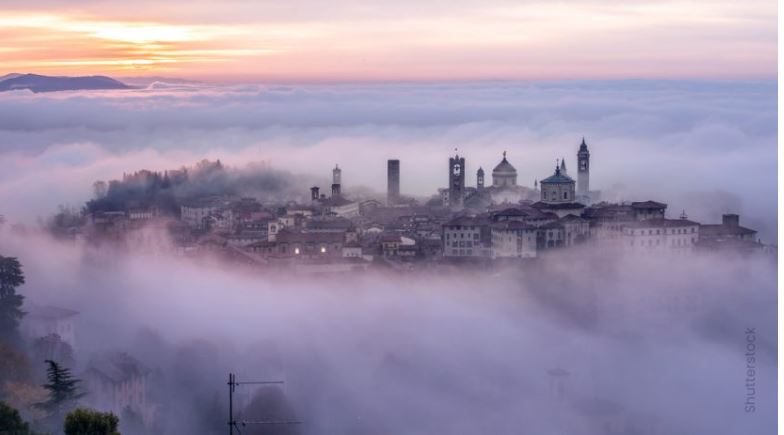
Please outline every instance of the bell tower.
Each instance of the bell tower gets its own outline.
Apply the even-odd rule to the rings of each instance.
[[[484,187],[484,172],[482,168],[480,167],[477,172],[477,190],[482,190]]]
[[[577,192],[578,196],[585,200],[589,197],[589,171],[590,163],[589,165],[590,154],[583,136],[582,142],[579,147],[577,155],[578,166],[577,183]]]
[[[463,204],[465,187],[465,159],[457,154],[454,157],[449,159],[449,207],[462,208]]]

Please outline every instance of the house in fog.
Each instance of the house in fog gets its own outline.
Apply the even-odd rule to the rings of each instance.
[[[83,376],[87,392],[86,401],[90,406],[103,411],[110,411],[121,417],[125,411],[130,411],[140,416],[143,422],[150,426],[155,416],[155,408],[148,400],[151,370],[133,357],[123,352],[116,352],[103,355],[90,361]]]
[[[26,308],[27,314],[23,321],[22,328],[25,335],[33,339],[55,335],[59,336],[60,340],[73,348],[75,347],[75,330],[74,321],[79,312],[55,306],[42,306],[31,304]]]

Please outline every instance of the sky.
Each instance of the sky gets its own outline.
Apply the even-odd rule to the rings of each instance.
[[[327,7],[319,0],[265,1],[235,0],[223,1],[201,0],[79,1],[49,0],[30,2],[0,0],[0,64],[8,72],[78,75],[147,76],[162,75],[221,82],[289,81],[356,81],[532,79],[536,80],[637,78],[720,79],[774,79],[776,74],[777,4],[772,0],[729,1],[725,0],[542,1],[418,0],[380,1],[334,0]]]

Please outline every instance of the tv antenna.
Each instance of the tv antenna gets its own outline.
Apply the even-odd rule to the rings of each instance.
[[[280,425],[301,424],[301,421],[293,420],[261,420],[257,421],[249,420],[236,421],[234,417],[233,406],[233,398],[234,392],[237,386],[246,385],[279,385],[284,384],[284,381],[251,381],[237,382],[235,374],[229,372],[229,382],[227,383],[229,388],[229,418],[228,422],[229,428],[229,435],[234,435],[235,428],[239,435],[242,433],[239,426],[256,425]]]

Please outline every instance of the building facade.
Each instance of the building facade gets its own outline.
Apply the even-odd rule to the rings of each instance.
[[[578,168],[577,179],[577,189],[578,195],[581,201],[587,201],[590,196],[589,178],[590,170],[590,153],[583,137],[582,142],[579,147],[577,155]]]
[[[639,252],[683,252],[693,250],[699,239],[700,224],[686,219],[647,219],[631,223],[624,228],[624,240],[623,245],[628,251]]]
[[[443,249],[443,255],[446,257],[488,257],[490,254],[490,229],[489,222],[481,219],[468,217],[458,217],[444,224],[442,231]]]
[[[463,206],[465,195],[465,159],[456,154],[455,157],[449,159],[449,168],[448,201],[449,207],[456,208],[462,208]]]
[[[563,173],[558,164],[553,175],[540,181],[541,197],[541,202],[548,204],[568,203],[576,201],[575,194],[575,183],[573,179]]]
[[[395,205],[399,202],[400,196],[400,161],[396,159],[391,159],[387,161],[387,205]]]
[[[537,227],[518,221],[510,220],[493,224],[491,228],[491,236],[492,242],[491,257],[495,259],[502,258],[533,258],[537,256]]]

